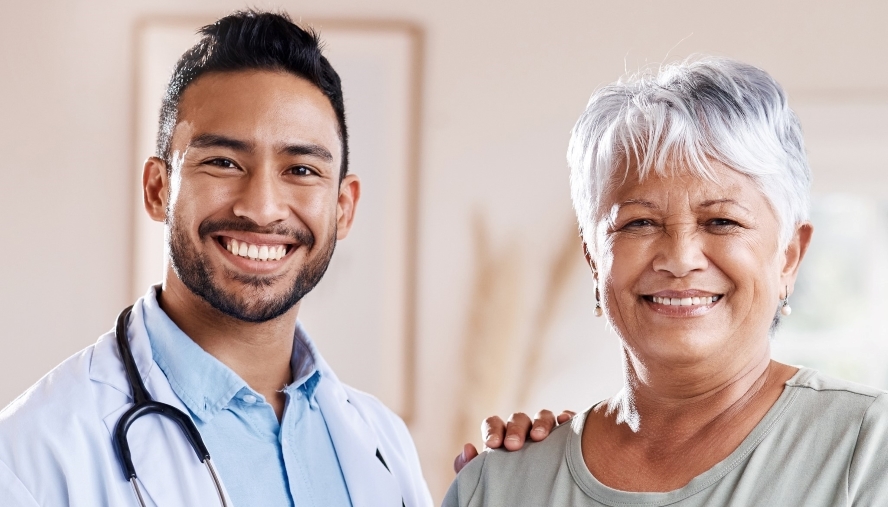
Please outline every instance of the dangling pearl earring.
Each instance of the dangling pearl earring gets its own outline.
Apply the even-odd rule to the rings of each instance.
[[[789,294],[788,291],[788,287],[786,287],[786,294],[783,300],[782,306],[780,309],[780,313],[784,316],[788,316],[792,313],[792,309],[788,302],[788,298]]]
[[[603,310],[600,303],[600,299],[598,290],[597,287],[595,291],[596,301],[596,305],[594,311],[594,315],[597,317],[601,317],[603,314]]]

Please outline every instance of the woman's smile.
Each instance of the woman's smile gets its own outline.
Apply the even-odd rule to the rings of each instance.
[[[659,314],[671,317],[698,317],[706,314],[724,299],[724,294],[715,294],[707,291],[693,290],[682,291],[669,290],[641,296],[651,310]]]

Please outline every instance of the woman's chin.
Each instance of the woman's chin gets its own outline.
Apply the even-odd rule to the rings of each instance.
[[[648,366],[655,366],[670,368],[683,368],[699,366],[704,367],[709,364],[722,363],[732,355],[731,341],[727,332],[697,326],[696,328],[673,329],[664,329],[655,334],[649,333],[641,339],[635,339],[635,343],[628,346],[640,362]]]

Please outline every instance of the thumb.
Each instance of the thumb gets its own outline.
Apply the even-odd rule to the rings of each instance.
[[[471,460],[478,456],[478,452],[473,444],[468,443],[464,445],[463,451],[454,459],[453,466],[455,473],[459,473]]]

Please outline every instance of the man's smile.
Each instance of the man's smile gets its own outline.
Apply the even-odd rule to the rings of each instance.
[[[242,257],[262,261],[273,261],[278,260],[284,257],[288,250],[288,246],[283,244],[274,244],[270,245],[264,244],[255,244],[244,241],[238,241],[237,239],[220,236],[219,240],[228,251],[233,254]]]
[[[226,252],[221,252],[226,259],[240,270],[253,273],[264,273],[269,274],[277,271],[283,266],[286,259],[302,245],[292,237],[273,234],[262,234],[238,231],[225,231],[212,236],[216,244]]]

